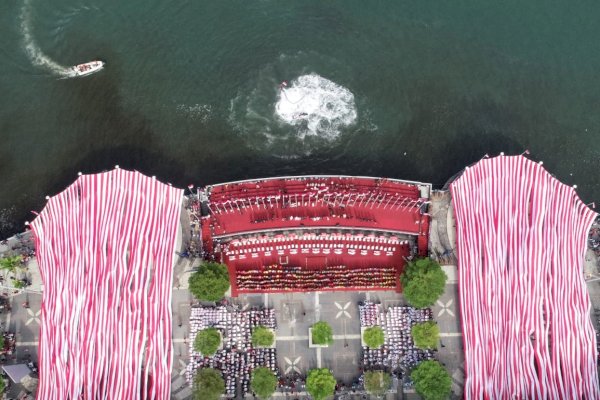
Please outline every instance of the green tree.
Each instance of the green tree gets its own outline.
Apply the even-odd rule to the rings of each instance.
[[[331,327],[328,323],[323,321],[320,321],[312,325],[312,343],[318,345],[328,345],[333,343],[333,332]]]
[[[269,369],[265,367],[258,367],[253,370],[252,373],[250,385],[251,385],[251,389],[259,398],[264,399],[268,399],[275,391],[277,387],[278,380],[274,373]]]
[[[439,339],[439,327],[435,322],[431,321],[426,321],[428,322],[418,323],[412,326],[411,331],[412,338],[414,342],[416,347],[423,349],[433,348],[437,348],[437,344]]]
[[[22,268],[22,258],[21,254],[16,256],[0,258],[0,269],[4,269],[10,272],[15,272],[18,268]]]
[[[3,393],[6,388],[6,384],[4,379],[1,375],[0,378],[0,394]]]
[[[403,288],[403,294],[409,304],[417,308],[424,308],[433,305],[444,292],[447,277],[439,264],[435,261],[429,258],[421,258],[409,262],[406,266],[400,278]]]
[[[5,344],[5,340],[3,335],[1,333],[0,336],[0,350],[4,350]]]
[[[381,347],[384,343],[384,333],[381,327],[377,326],[366,328],[363,334],[363,339],[366,345],[370,348],[377,348]]]
[[[225,389],[225,383],[220,372],[211,368],[204,368],[197,371],[197,372],[194,378],[193,387],[193,394],[194,400],[219,400]]]
[[[415,389],[418,394],[422,396],[424,400],[442,400],[448,398],[451,392],[451,378],[448,373],[439,362],[431,360],[422,362],[411,372],[410,376],[415,385]]]
[[[309,394],[316,400],[322,400],[329,396],[333,395],[336,385],[336,381],[331,372],[331,371],[325,368],[317,368],[309,371],[306,383],[306,388]]]
[[[24,288],[26,286],[24,282],[20,280],[18,280],[14,279],[16,280],[12,280],[12,285],[13,283],[14,288],[19,289]]]
[[[260,346],[264,347],[268,347],[273,345],[274,340],[274,336],[272,331],[267,328],[263,326],[256,326],[252,332],[252,345],[256,347]]]
[[[194,343],[194,350],[200,353],[205,356],[209,356],[215,354],[219,347],[221,343],[221,336],[218,330],[214,328],[207,328],[198,332],[195,338]]]
[[[201,264],[197,271],[192,274],[189,279],[189,290],[197,299],[204,301],[217,301],[223,298],[230,286],[229,276],[228,271],[226,266],[222,264],[213,262],[206,262]]]
[[[367,371],[364,375],[364,386],[366,391],[375,396],[382,396],[390,389],[391,385],[391,377],[389,373],[382,371]]]

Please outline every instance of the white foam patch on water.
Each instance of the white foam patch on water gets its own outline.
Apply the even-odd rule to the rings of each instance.
[[[339,136],[341,128],[355,123],[357,116],[354,95],[346,88],[316,74],[303,75],[288,83],[288,87],[280,90],[279,98],[275,106],[276,115],[285,122],[299,128],[298,134],[302,139],[306,136],[318,136],[326,139],[333,140]]]
[[[30,0],[24,0],[21,12],[21,30],[23,37],[24,46],[27,54],[34,65],[45,68],[49,71],[58,76],[65,77],[70,77],[74,76],[74,72],[68,68],[59,64],[43,53],[37,44],[33,36],[31,28],[31,21]]]

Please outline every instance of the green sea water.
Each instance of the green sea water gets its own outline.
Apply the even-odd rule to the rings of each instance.
[[[55,194],[75,179],[78,171],[89,173],[111,169],[116,163],[124,168],[135,169],[181,187],[261,176],[320,173],[375,175],[426,181],[440,186],[460,169],[487,154],[531,152],[531,158],[543,161],[550,171],[567,183],[576,185],[585,202],[600,200],[599,158],[600,152],[600,3],[589,1],[334,1],[240,1],[140,1],[6,0],[0,6],[0,236],[21,228],[24,220],[43,207],[45,196]],[[356,117],[351,123],[334,126],[318,121],[330,134],[303,135],[306,124],[290,124],[277,117],[278,83],[311,74],[352,93]],[[106,69],[90,77],[61,79],[61,68],[96,58],[107,61]]]

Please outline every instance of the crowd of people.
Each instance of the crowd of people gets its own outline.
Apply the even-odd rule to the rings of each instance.
[[[590,230],[588,238],[588,247],[593,250],[596,254],[598,256],[600,256],[600,221],[597,219],[594,224]]]
[[[261,269],[237,270],[237,285],[239,290],[260,291],[311,291],[327,289],[354,288],[396,288],[396,269],[392,267],[360,268],[349,268],[343,265],[328,266],[321,269],[308,269],[301,267],[274,264]]]
[[[425,360],[433,359],[433,350],[422,350],[415,347],[411,334],[411,329],[414,324],[433,320],[432,309],[418,309],[407,306],[401,306],[389,307],[385,313],[379,304],[366,302],[359,305],[359,311],[361,327],[381,326],[385,336],[385,343],[381,348],[373,349],[363,346],[363,364],[365,369],[378,369],[385,368],[398,376]]]
[[[306,177],[294,177],[242,182],[211,186],[207,188],[211,202],[223,202],[247,199],[254,199],[260,196],[288,196],[295,200],[299,200],[301,195],[312,196],[324,196],[332,202],[336,199],[353,194],[370,194],[377,197],[388,195],[399,195],[416,198],[419,194],[418,187],[411,183],[400,182],[395,180],[354,177],[322,177],[308,176]]]
[[[381,326],[384,319],[383,318],[384,314],[381,305],[377,303],[369,302],[366,302],[359,304],[359,312],[360,326],[363,327]]]
[[[275,348],[253,348],[251,340],[252,329],[257,326],[264,326],[275,330],[276,326],[275,313],[273,309],[252,309],[241,311],[229,306],[219,306],[217,307],[196,307],[192,308],[190,320],[190,361],[187,366],[186,375],[187,381],[192,382],[197,370],[201,368],[214,368],[221,371],[225,380],[227,397],[235,397],[239,387],[243,395],[250,392],[250,380],[252,370],[257,367],[266,367],[278,374]],[[223,341],[222,348],[212,356],[203,356],[194,350],[193,345],[197,332],[210,327],[216,328],[221,332]]]
[[[0,241],[0,251],[2,251],[4,256],[11,256],[20,255],[22,264],[26,265],[29,260],[35,256],[35,244],[31,235],[31,233],[27,232],[23,234],[21,233],[15,234],[14,239],[8,239]]]
[[[251,335],[252,329],[256,326],[264,326],[268,328],[276,329],[275,311],[272,309],[251,309],[244,311],[237,310],[230,306],[220,306],[216,307],[195,307],[191,309],[190,323],[191,329],[190,338],[192,343],[190,343],[191,351],[193,351],[193,340],[199,331],[209,327],[214,327],[222,332],[223,340],[223,347],[239,351],[244,351],[251,347]]]
[[[267,367],[277,375],[278,373],[276,355],[276,350],[273,348],[256,348],[249,349],[245,352],[240,352],[224,349],[217,351],[217,353],[210,357],[192,357],[186,374],[189,381],[193,380],[193,376],[198,369],[205,368],[213,368],[222,372],[225,383],[225,395],[229,398],[233,398],[237,396],[238,384],[242,397],[251,392],[250,383],[252,370],[258,367]]]
[[[0,355],[4,356],[8,355],[12,355],[15,351],[16,345],[16,338],[14,333],[7,332],[3,332],[2,335],[2,340],[3,346],[0,350]]]
[[[286,399],[288,394],[294,395],[299,392],[305,392],[306,378],[304,375],[299,374],[295,372],[292,372],[280,378],[278,384],[279,388],[282,392],[286,394]]]

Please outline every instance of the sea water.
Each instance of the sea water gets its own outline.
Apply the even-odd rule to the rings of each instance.
[[[282,1],[131,1],[13,0],[0,3],[0,237],[22,228],[22,223],[43,207],[45,195],[53,195],[77,178],[77,172],[90,173],[111,169],[116,163],[182,187],[253,177],[319,173],[376,175],[427,181],[439,186],[459,170],[487,154],[518,154],[527,149],[563,182],[576,185],[586,203],[600,199],[599,154],[600,54],[598,48],[600,4],[592,2],[544,1],[465,1],[441,2],[332,0]],[[99,58],[108,62],[105,70],[84,78],[69,78],[67,67]]]

